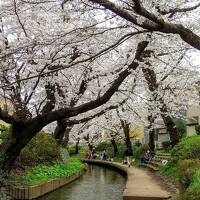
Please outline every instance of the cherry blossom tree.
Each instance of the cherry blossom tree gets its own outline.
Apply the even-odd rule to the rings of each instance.
[[[139,61],[143,56],[142,52],[146,47],[149,42],[137,40],[132,46],[132,57],[126,59],[113,48],[122,48],[119,45],[128,38],[133,37],[142,32],[134,31],[127,33],[123,36],[118,36],[118,26],[108,27],[106,25],[110,19],[95,19],[95,13],[92,9],[86,8],[82,3],[77,11],[75,2],[68,2],[68,7],[64,2],[56,1],[41,1],[9,0],[1,4],[2,10],[0,14],[1,18],[1,52],[0,50],[1,64],[0,78],[1,80],[1,95],[5,102],[8,101],[12,104],[13,108],[10,112],[5,108],[1,108],[0,113],[0,118],[4,121],[11,124],[11,133],[9,137],[2,146],[5,153],[5,158],[3,166],[4,171],[10,171],[16,159],[20,152],[33,137],[45,126],[55,121],[60,122],[64,119],[68,119],[97,108],[108,102],[116,92],[125,79],[139,66]],[[113,38],[107,42],[104,41],[104,37],[108,36],[108,29],[109,33],[113,33]],[[104,109],[112,105],[108,103]],[[102,111],[97,109],[97,113]],[[97,49],[97,44],[100,44]]]
[[[177,103],[188,98],[189,83],[184,87],[185,78],[181,81],[184,75],[177,77],[175,73],[184,74],[187,70],[186,63],[178,60],[190,60],[188,55],[197,54],[200,48],[199,29],[198,24],[191,19],[198,18],[199,5],[192,0],[187,2],[180,0],[171,2],[165,1],[141,1],[135,0],[131,2],[121,1],[111,2],[107,0],[74,1],[20,0],[9,0],[1,3],[0,20],[0,93],[5,105],[12,104],[11,110],[6,106],[0,110],[0,119],[8,123],[12,124],[10,138],[2,145],[5,153],[4,171],[10,171],[22,148],[44,127],[53,122],[58,122],[54,134],[61,146],[67,143],[70,131],[80,123],[85,122],[103,114],[109,110],[113,110],[120,106],[128,96],[129,100],[124,107],[124,114],[119,113],[123,121],[132,124],[131,120],[126,117],[132,112],[135,116],[145,118],[138,111],[138,107],[133,105],[138,97],[132,89],[139,72],[143,90],[138,92],[139,96],[152,102],[153,114],[158,113],[167,121],[170,111],[178,112]],[[180,99],[180,91],[184,88],[185,95]],[[182,66],[181,70],[176,66]],[[156,76],[155,80],[149,81]],[[149,110],[146,108],[147,116]],[[144,104],[148,101],[144,100]]]
[[[149,30],[153,32],[158,32],[166,34],[178,35],[182,40],[196,49],[200,51],[200,38],[198,34],[199,32],[199,27],[197,21],[195,20],[199,18],[199,12],[200,4],[195,0],[191,0],[187,1],[183,0],[167,1],[163,1],[153,0],[148,2],[143,0],[124,1],[120,1],[112,2],[108,0],[90,0],[90,2],[99,4],[99,5],[112,12],[108,14],[113,13],[120,17],[129,23],[138,28]]]

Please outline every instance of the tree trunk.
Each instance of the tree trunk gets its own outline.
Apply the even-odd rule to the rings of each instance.
[[[179,136],[175,123],[171,117],[170,116],[166,116],[162,115],[164,116],[162,117],[164,121],[165,125],[167,129],[168,134],[169,132],[170,138],[170,139],[172,147],[174,147],[179,141]]]
[[[63,145],[63,147],[68,147],[69,139],[69,135],[73,127],[73,125],[69,125],[71,126],[67,126],[66,130],[64,134]]]
[[[11,133],[9,138],[2,144],[2,148],[4,152],[4,160],[2,170],[6,173],[10,173],[11,170],[14,165],[15,162],[21,151],[36,134],[41,130],[40,127],[35,124],[31,125],[27,125],[15,123],[15,124],[12,125],[11,129]]]
[[[59,120],[58,119],[56,128],[54,132],[54,136],[56,140],[59,145],[62,145],[64,134],[66,130],[67,126],[66,126],[64,122],[63,124],[63,120]]]
[[[88,144],[89,150],[92,151],[93,149],[93,145],[89,143]]]
[[[178,131],[177,130],[176,125],[172,118],[172,116],[171,118],[168,114],[167,115],[168,111],[167,107],[165,103],[162,103],[161,111],[162,113],[161,115],[165,125],[167,129],[167,131],[169,134],[172,147],[173,147],[178,143],[180,138],[179,137]]]
[[[130,129],[129,125],[126,120],[120,120],[122,125],[125,138],[125,142],[128,149],[130,149],[132,152],[132,144],[130,138]]]
[[[149,125],[148,126],[149,140],[149,147],[152,152],[156,151],[155,150],[155,128],[154,130],[153,126],[155,119],[152,115],[149,115],[148,118]]]
[[[113,156],[115,157],[117,155],[118,149],[116,142],[114,138],[112,138],[111,141],[112,147],[113,145],[114,155]]]
[[[67,147],[69,140],[69,136],[71,129],[72,131],[73,125],[68,125],[65,123],[65,119],[61,119],[63,120],[59,120],[58,119],[56,128],[54,132],[54,136],[57,141],[58,145],[62,146],[63,147]]]
[[[153,152],[155,151],[155,130],[153,129],[152,128],[149,132],[149,147],[152,153]]]
[[[75,154],[78,154],[79,152],[79,139],[76,143],[75,150]]]
[[[154,101],[158,101],[161,105],[161,107],[159,108],[161,112],[161,116],[164,122],[168,132],[170,136],[170,139],[172,147],[178,143],[179,141],[179,136],[178,132],[176,128],[176,126],[172,118],[167,114],[169,109],[168,108],[164,101],[165,100],[161,97],[158,99],[157,100],[158,86],[156,76],[156,74],[153,69],[147,68],[142,68],[143,73],[148,85],[149,90],[153,93],[152,96]],[[151,66],[150,63],[149,66]]]

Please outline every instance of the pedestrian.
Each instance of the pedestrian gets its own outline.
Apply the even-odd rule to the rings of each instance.
[[[102,160],[106,160],[107,156],[107,153],[105,147],[102,152]]]
[[[141,164],[146,165],[147,165],[150,159],[151,159],[151,155],[149,150],[147,150],[143,155],[142,159],[141,160]]]
[[[131,166],[132,157],[133,155],[133,151],[131,147],[132,146],[130,146],[126,148],[124,154],[125,152],[126,161],[129,167]]]

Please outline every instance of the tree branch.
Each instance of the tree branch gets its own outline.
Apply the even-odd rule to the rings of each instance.
[[[12,124],[16,121],[14,117],[8,114],[8,112],[3,111],[0,107],[0,119],[7,123]]]
[[[200,3],[199,3],[195,5],[190,7],[180,8],[175,8],[167,10],[160,10],[158,7],[158,12],[163,15],[171,14],[170,15],[171,18],[175,13],[179,13],[192,11],[200,7]]]
[[[158,31],[164,33],[178,34],[182,39],[184,41],[193,47],[199,50],[200,50],[200,36],[199,36],[189,29],[185,27],[181,24],[176,24],[164,21],[162,18],[160,18],[152,13],[148,12],[144,7],[141,7],[138,1],[134,0],[136,4],[135,12],[141,16],[145,17],[146,19],[145,21],[141,22],[140,23],[137,19],[138,16],[133,14],[122,8],[114,3],[113,3],[108,0],[88,0],[94,3],[98,3],[100,5],[116,14],[126,20],[144,29],[146,29],[150,31]]]
[[[118,78],[114,80],[112,84],[108,90],[100,97],[95,100],[88,102],[76,107],[70,107],[64,108],[41,115],[36,117],[29,121],[29,123],[40,121],[42,126],[59,119],[72,117],[96,108],[104,104],[108,101],[109,101],[113,94],[117,91],[119,87],[126,78],[131,74],[132,70],[135,70],[139,65],[139,63],[134,60],[139,60],[143,56],[143,52],[147,46],[149,42],[145,41],[143,41],[139,43],[136,51],[135,58],[133,61],[126,69],[119,73]]]
[[[123,101],[116,105],[114,105],[110,106],[99,112],[95,114],[88,117],[77,120],[73,119],[75,120],[66,120],[65,122],[67,125],[78,124],[89,121],[90,120],[96,118],[94,117],[98,117],[102,115],[107,112],[107,111],[112,110],[117,108],[124,103],[126,103],[124,102],[128,99],[124,99]]]

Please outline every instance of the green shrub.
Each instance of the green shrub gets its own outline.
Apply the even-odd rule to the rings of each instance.
[[[124,144],[117,144],[118,146],[118,150],[117,154],[115,158],[115,160],[120,160],[118,161],[124,160],[124,155],[125,157],[124,152],[126,148],[126,145]]]
[[[82,146],[80,146],[79,151],[79,153],[78,154],[74,154],[74,152],[72,149],[71,152],[73,152],[73,154],[69,154],[74,158],[79,158],[77,159],[86,158],[88,157],[88,152],[89,152],[87,148]]]
[[[192,136],[184,138],[173,148],[172,153],[172,161],[176,163],[178,163],[179,160],[190,159],[200,159],[200,136],[195,135],[197,136]]]
[[[200,135],[200,125],[196,125],[195,128],[197,135]]]
[[[134,158],[137,159],[141,159],[141,158],[145,152],[149,149],[148,144],[147,146],[146,144],[141,146],[137,147],[139,146],[134,146],[133,150]]]
[[[69,154],[71,157],[74,153],[75,155],[76,148],[75,144],[74,146],[70,146],[68,149]],[[80,147],[79,148],[80,150]]]
[[[35,136],[21,152],[20,155],[17,160],[19,162],[23,165],[30,166],[32,166],[43,163],[53,163],[51,162],[60,159],[60,150],[55,139],[49,134],[43,131],[41,131]]]
[[[200,166],[198,170],[197,169],[193,176],[192,181],[192,182],[191,186],[195,187],[199,187],[200,190]]]
[[[200,200],[200,169],[198,169],[193,176],[191,185],[188,187],[183,196],[183,199],[186,200]]]
[[[192,186],[188,188],[184,194],[182,194],[182,199],[185,200],[200,200],[200,185],[197,187]]]
[[[179,137],[182,138],[186,136],[186,122],[182,119],[175,119],[175,122],[177,130],[179,134]]]
[[[113,147],[111,146],[106,148],[107,156],[108,157],[113,157],[114,154]]]
[[[134,145],[138,147],[142,146],[142,143],[140,141],[136,141]]]
[[[192,159],[188,160],[185,160],[179,161],[178,165],[179,181],[181,187],[181,191],[182,189],[183,191],[188,188],[192,181],[193,177],[193,176],[195,173],[200,167],[200,161],[198,159],[194,160],[190,160]]]
[[[176,166],[171,162],[169,162],[165,165],[163,165],[160,167],[160,171],[166,175],[170,177],[174,180],[178,181],[179,179],[178,170]]]
[[[8,137],[10,132],[10,126],[8,126],[0,124],[0,139],[2,143],[5,139],[9,138]]]
[[[28,185],[32,185],[48,181],[49,180],[61,177],[67,177],[71,176],[84,169],[84,164],[80,161],[76,159],[71,159],[66,163],[65,163],[58,161],[54,162],[54,164],[50,166],[44,165],[39,165],[33,168],[28,172],[26,176],[22,177],[16,176],[10,177],[10,182],[17,185],[20,184]]]
[[[112,147],[111,143],[105,142],[100,142],[95,149],[96,149],[96,151],[100,152],[104,149],[102,148],[107,148],[105,149]]]
[[[113,157],[114,155],[114,150],[112,144],[107,142],[102,142],[98,144],[96,148],[96,152],[97,150],[98,154],[102,154],[101,153],[103,149],[104,148],[105,148],[107,153],[107,157]],[[118,150],[117,154],[115,158],[115,160],[120,160],[124,159],[124,151],[126,147],[125,146],[123,143],[117,143]]]
[[[164,150],[168,150],[171,149],[171,142],[169,141],[164,141],[163,143],[162,141],[162,146]]]

